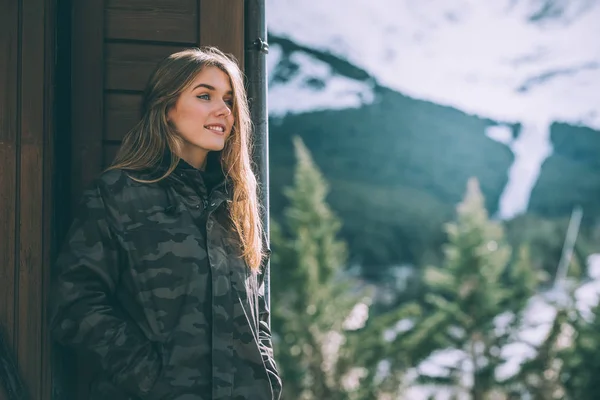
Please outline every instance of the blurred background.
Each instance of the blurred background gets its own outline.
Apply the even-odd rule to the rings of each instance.
[[[599,399],[600,346],[598,297],[600,282],[600,2],[595,0],[327,0],[268,0],[267,11],[270,49],[268,58],[272,245],[271,273],[272,319],[277,358],[284,377],[284,399]]]

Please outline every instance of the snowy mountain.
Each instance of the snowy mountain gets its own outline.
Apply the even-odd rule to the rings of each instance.
[[[269,0],[267,4],[268,29],[272,35],[308,50],[296,53],[284,60],[292,60],[296,70],[279,86],[275,80],[270,87],[270,109],[273,116],[282,117],[291,113],[302,113],[316,110],[357,108],[376,102],[374,87],[384,87],[406,96],[453,108],[478,118],[493,121],[480,132],[507,147],[515,157],[506,172],[507,180],[499,199],[498,216],[508,218],[526,211],[543,165],[553,153],[552,129],[559,123],[600,130],[600,24],[600,2],[595,0],[502,0],[485,2],[472,0],[340,0],[314,1]],[[328,55],[344,60],[367,75],[358,78],[336,73],[321,55]],[[270,57],[270,72],[281,71],[282,52],[280,47],[273,45]]]
[[[467,177],[478,176],[486,197],[486,207],[500,217],[508,219],[527,210],[545,216],[568,217],[574,205],[583,205],[585,217],[600,215],[600,0],[301,0],[267,0],[267,14],[271,48],[269,56],[269,99],[271,120],[272,182],[278,186],[288,185],[292,174],[290,135],[302,135],[331,186],[330,202],[341,216],[350,250],[371,266],[420,256],[446,239],[439,234],[441,223],[453,216],[453,208],[462,195]],[[557,309],[547,292],[531,299],[519,340],[501,350],[506,363],[496,371],[499,379],[509,378],[532,354],[531,346],[544,340]],[[589,267],[590,280],[576,288],[576,308],[585,315],[600,297],[600,261],[592,256]],[[457,348],[437,352],[416,368],[441,377],[465,359]],[[444,389],[414,385],[408,399],[444,398]],[[411,329],[410,321],[403,320],[388,335]],[[277,191],[272,191],[274,209],[280,209]],[[378,268],[366,268],[367,275]]]

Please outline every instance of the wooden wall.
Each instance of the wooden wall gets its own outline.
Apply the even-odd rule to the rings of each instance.
[[[53,400],[86,399],[87,360],[79,360],[75,367],[63,371],[50,361],[52,349],[47,330],[47,301],[51,264],[63,234],[70,223],[70,206],[79,199],[82,189],[110,163],[124,134],[136,122],[143,86],[155,64],[163,57],[182,48],[201,45],[214,45],[236,56],[243,66],[244,0],[0,0],[0,329],[5,332],[29,391],[29,398],[36,400],[51,400],[53,373],[58,379],[77,382],[79,395],[71,397],[63,390]],[[6,394],[0,388],[0,400],[6,400]]]
[[[54,66],[54,0],[0,0],[0,324],[14,350],[22,374],[25,378],[31,399],[50,399],[50,348],[45,321],[50,265],[52,199],[53,80]],[[6,399],[6,394],[0,388],[0,399]]]

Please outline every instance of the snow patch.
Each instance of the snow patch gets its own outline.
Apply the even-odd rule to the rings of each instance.
[[[275,45],[270,47],[268,66],[270,76],[284,75],[286,80],[282,82],[270,78],[269,87],[269,114],[273,117],[280,117],[290,113],[294,114],[307,112],[315,110],[338,109],[357,108],[373,102],[375,97],[372,84],[342,76],[333,72],[330,65],[302,52],[295,51],[283,62],[283,53],[280,46]],[[280,69],[290,65],[295,65],[294,70],[282,74]]]

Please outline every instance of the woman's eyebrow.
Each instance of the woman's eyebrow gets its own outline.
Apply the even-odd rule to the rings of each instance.
[[[213,86],[205,83],[201,83],[197,85],[191,90],[194,90],[200,87],[203,87],[207,89],[212,91],[216,91],[216,88]],[[230,90],[225,93],[229,95],[233,94],[232,90]]]

